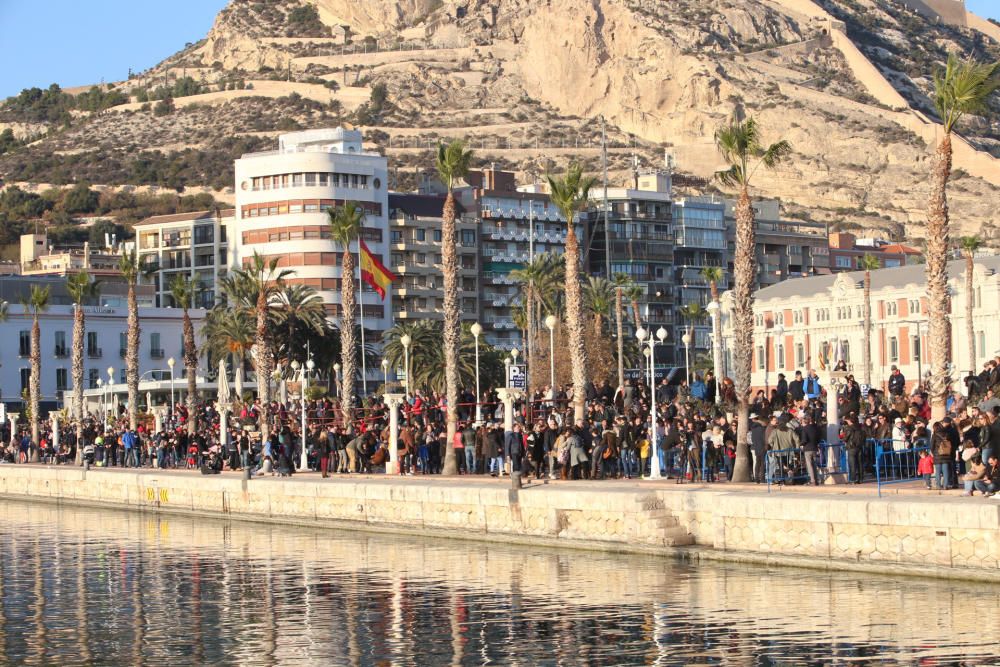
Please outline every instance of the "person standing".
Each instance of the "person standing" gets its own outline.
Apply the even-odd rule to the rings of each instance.
[[[841,436],[847,453],[848,464],[849,482],[856,484],[861,484],[863,479],[862,462],[862,455],[865,438],[864,430],[857,424],[853,415],[848,415],[844,420]]]
[[[818,425],[808,416],[804,416],[802,422],[800,440],[800,445],[803,451],[804,464],[811,483],[815,486],[819,486],[819,478],[816,464],[816,460],[819,450],[820,434]]]
[[[896,365],[891,366],[891,374],[888,383],[888,388],[889,394],[895,398],[903,396],[905,389],[905,378]]]

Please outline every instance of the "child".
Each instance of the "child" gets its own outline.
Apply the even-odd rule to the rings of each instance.
[[[920,453],[920,457],[918,462],[917,471],[924,481],[928,490],[931,490],[931,480],[934,469],[934,463],[933,458],[930,454],[929,450],[924,449]]]

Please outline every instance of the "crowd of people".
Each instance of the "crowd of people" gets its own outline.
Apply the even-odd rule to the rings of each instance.
[[[575,424],[572,418],[573,387],[542,387],[515,404],[512,430],[504,428],[503,405],[492,388],[479,397],[463,390],[458,408],[460,423],[453,444],[459,474],[595,480],[648,476],[657,465],[662,476],[679,481],[710,482],[732,480],[737,450],[737,420],[733,413],[734,392],[731,380],[717,381],[709,371],[689,384],[627,382],[616,389],[606,382],[586,386],[586,419]],[[52,432],[43,429],[37,445],[38,459],[48,463],[74,463],[79,450],[86,464],[101,467],[195,468],[206,474],[246,469],[254,474],[291,475],[301,468],[303,446],[306,466],[325,475],[380,472],[391,458],[388,407],[379,395],[359,401],[353,425],[341,424],[339,404],[329,398],[307,402],[306,442],[302,443],[300,402],[272,403],[270,436],[262,441],[258,429],[260,406],[255,403],[238,405],[220,434],[222,418],[211,402],[197,406],[196,430],[188,432],[189,415],[181,404],[159,429],[149,420],[130,430],[126,419],[85,419],[78,443],[76,424],[64,424],[56,447]],[[963,482],[966,493],[996,494],[1000,480],[996,457],[1000,450],[1000,399],[994,396],[988,372],[976,405],[957,393],[950,398],[948,416],[929,429],[930,403],[919,387],[907,393],[905,377],[894,367],[885,393],[873,390],[865,393],[851,374],[837,391],[838,442],[832,447],[843,448],[848,481],[861,484],[874,470],[877,448],[907,455],[914,478],[923,477],[929,488],[950,489]],[[815,371],[796,372],[790,382],[780,373],[774,387],[753,396],[747,439],[752,460],[751,481],[822,484],[830,456],[840,456],[826,444],[826,390]],[[409,475],[441,474],[447,454],[446,401],[442,395],[417,391],[406,398],[398,421],[398,473]],[[28,462],[35,446],[27,432],[1,434],[0,462]],[[656,449],[652,445],[649,415],[656,402]]]

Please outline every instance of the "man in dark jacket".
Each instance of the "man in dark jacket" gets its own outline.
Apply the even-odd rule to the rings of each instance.
[[[764,425],[759,418],[751,418],[749,425],[749,429],[750,447],[753,460],[753,479],[755,483],[759,484],[765,481],[765,469],[767,449],[767,436]]]
[[[801,371],[796,371],[794,379],[789,385],[788,390],[791,400],[796,403],[801,402],[804,398],[804,383]]]
[[[776,388],[776,398],[778,406],[784,406],[787,402],[788,391],[789,391],[788,383],[783,373],[779,373]]]
[[[855,484],[861,484],[863,479],[862,458],[865,435],[861,426],[857,424],[853,415],[845,417],[841,432],[841,436],[847,453],[849,480]]]
[[[504,443],[504,454],[506,458],[510,463],[510,468],[511,472],[520,472],[521,468],[520,466],[523,452],[524,440],[520,423],[515,422],[513,426],[513,431],[506,432]]]
[[[899,370],[897,366],[893,365],[891,369],[891,374],[888,383],[888,390],[890,394],[895,397],[902,396],[905,390],[905,378]]]
[[[804,464],[812,484],[819,486],[819,478],[816,465],[816,461],[819,450],[819,443],[821,438],[819,426],[808,416],[804,416],[802,422],[800,437],[800,445],[803,451],[804,459]]]

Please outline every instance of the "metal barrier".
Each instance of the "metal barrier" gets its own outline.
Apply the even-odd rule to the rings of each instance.
[[[781,484],[809,479],[804,464],[803,451],[799,448],[793,448],[782,450],[772,450],[767,452],[765,473],[765,477],[769,491],[772,484]]]
[[[881,443],[877,443],[875,449],[875,473],[878,493],[881,497],[881,486],[915,481],[920,478],[917,470],[921,452],[930,451],[929,447],[925,445],[897,451],[891,448],[884,448]]]

